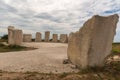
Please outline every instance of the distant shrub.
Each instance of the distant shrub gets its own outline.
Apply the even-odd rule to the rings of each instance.
[[[4,35],[0,38],[3,39],[7,40],[8,39],[8,35]]]
[[[35,39],[32,39],[32,42],[35,42]]]
[[[54,40],[52,39],[48,40],[50,41]]]
[[[56,41],[59,42],[60,42],[60,40]]]
[[[42,39],[42,42],[44,42],[44,39]]]
[[[81,73],[83,74],[90,73],[103,72],[105,71],[105,66],[102,67],[96,66],[92,67],[88,67],[84,69],[81,69],[80,72]]]
[[[63,73],[58,77],[63,78],[64,78],[68,75],[70,74],[68,73],[64,73],[66,72]]]
[[[18,49],[25,48],[25,47],[17,45],[9,45],[8,48]]]
[[[4,44],[0,43],[0,47],[6,46]]]

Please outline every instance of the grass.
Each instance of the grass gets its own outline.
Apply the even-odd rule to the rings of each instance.
[[[112,56],[110,57],[112,57],[116,55],[119,55],[120,57],[120,43],[113,43],[112,45],[112,49],[111,53],[108,57]]]
[[[24,47],[25,46],[12,45],[7,46],[2,44],[1,42],[0,44],[0,52],[6,52],[19,51],[28,50],[32,50],[36,48]]]
[[[8,42],[8,40],[6,39],[0,39],[0,42]]]
[[[71,73],[67,73],[63,72],[65,73],[60,74],[59,78],[60,76],[60,78],[64,78],[70,74]]]
[[[116,54],[116,53],[120,53],[120,43],[113,43],[112,50],[112,52]]]

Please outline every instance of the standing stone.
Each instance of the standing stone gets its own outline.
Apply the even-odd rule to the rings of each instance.
[[[53,34],[53,40],[51,41],[56,42],[58,41],[58,35],[57,34]]]
[[[16,29],[12,26],[9,26],[8,29],[8,44],[11,45],[21,45],[22,43],[23,35],[22,30]]]
[[[35,42],[41,42],[42,40],[41,36],[42,38],[42,36],[40,32],[37,32],[36,35]]]
[[[13,45],[14,44],[13,33],[14,28],[15,30],[14,26],[8,26],[8,43],[9,45]]]
[[[23,34],[22,30],[16,29],[14,30],[13,31],[13,35],[14,33],[13,37],[14,41],[14,45],[21,45],[23,41]]]
[[[50,31],[46,31],[45,34],[45,42],[49,42],[50,35]]]
[[[104,66],[105,60],[105,59],[111,52],[113,39],[114,39],[115,32],[119,16],[115,14],[116,15],[112,15],[107,17],[103,17],[96,15],[94,16],[86,22],[85,23],[81,29],[77,32],[75,33],[71,33],[69,37],[68,46],[68,57],[71,62],[76,65],[80,68],[85,68],[89,66],[91,67],[98,66]]]
[[[68,41],[68,39],[67,34],[61,34],[60,37],[60,42],[65,43],[69,42]]]
[[[23,42],[31,42],[32,38],[32,35],[30,34],[23,34]]]

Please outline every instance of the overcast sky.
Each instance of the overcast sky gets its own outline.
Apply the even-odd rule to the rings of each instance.
[[[57,34],[63,33],[67,33],[78,31],[81,26],[82,28],[83,23],[94,15],[98,14],[104,16],[110,15],[113,14],[119,14],[120,16],[120,0],[0,0],[0,36],[7,33],[7,27],[10,25],[12,25],[16,27],[16,28],[23,29],[24,31],[24,33],[32,33],[34,36],[35,32],[39,32],[50,31],[53,33],[59,33]],[[119,42],[120,42],[120,23],[119,21],[117,28],[117,32],[114,41]]]

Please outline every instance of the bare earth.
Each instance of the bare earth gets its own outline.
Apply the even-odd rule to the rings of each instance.
[[[48,73],[53,72],[51,73],[55,73],[72,72],[76,72],[79,70],[75,69],[75,66],[71,64],[63,64],[63,60],[66,59],[67,59],[67,46],[68,46],[67,44],[57,43],[23,43],[23,46],[32,47],[39,48],[35,50],[26,51],[12,52],[0,53],[0,70],[11,72],[33,72]]]

